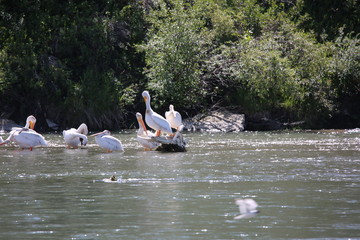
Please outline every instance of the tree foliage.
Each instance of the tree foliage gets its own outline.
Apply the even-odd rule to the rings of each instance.
[[[163,112],[171,103],[189,116],[215,105],[236,107],[247,114],[265,113],[283,121],[306,120],[309,127],[357,127],[360,120],[360,109],[357,103],[360,99],[359,26],[359,10],[355,1],[261,0],[180,0],[127,0],[123,1],[109,0],[57,1],[5,0],[0,2],[0,89],[1,115],[19,121],[31,114],[36,115],[43,127],[47,118],[60,124],[62,128],[75,126],[84,121],[93,129],[129,127],[135,119],[132,113],[145,109],[140,95],[143,89],[148,89],[153,97],[154,107]]]
[[[147,18],[148,21],[151,25],[148,32],[148,36],[149,40],[141,47],[146,53],[145,57],[147,65],[146,75],[149,79],[148,88],[156,93],[159,105],[172,104],[190,109],[195,107],[197,103],[202,102],[203,94],[200,76],[201,70],[200,68],[202,59],[205,55],[205,51],[207,47],[207,38],[204,32],[204,21],[199,18],[197,9],[191,5],[180,1],[176,1],[170,6],[164,1],[159,1],[157,6],[150,13]]]
[[[1,24],[3,28],[1,39],[3,47],[1,53],[1,101],[5,105],[2,112],[14,118],[23,118],[28,114],[35,114],[41,119],[47,118],[60,123],[64,127],[73,126],[82,122],[86,122],[93,128],[117,128],[125,123],[126,110],[122,108],[132,107],[134,96],[133,92],[141,83],[143,63],[143,57],[135,51],[133,44],[142,40],[144,35],[143,14],[141,6],[132,1],[125,2],[111,1],[35,1],[19,0],[21,1],[1,1]]]

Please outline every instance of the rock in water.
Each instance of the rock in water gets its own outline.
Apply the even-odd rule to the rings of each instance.
[[[187,143],[187,142],[183,137],[182,133],[180,132],[176,132],[175,136],[173,138],[167,137],[168,138],[162,137],[153,137],[152,140],[153,141],[159,142],[161,145],[156,149],[157,151],[168,152],[186,152],[186,148],[185,147]]]
[[[163,152],[186,152],[186,148],[184,146],[180,146],[176,144],[162,144],[155,150]]]
[[[187,119],[183,121],[185,128],[189,131],[217,132],[237,132],[244,131],[245,127],[245,118],[244,114],[235,114],[230,112],[226,110],[217,110],[213,111],[203,114],[199,114],[194,117],[190,119]]]

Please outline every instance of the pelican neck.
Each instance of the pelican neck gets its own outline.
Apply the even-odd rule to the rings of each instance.
[[[154,112],[153,111],[150,104],[150,98],[147,98],[149,99],[145,102],[146,104],[146,109],[150,111],[150,112]]]

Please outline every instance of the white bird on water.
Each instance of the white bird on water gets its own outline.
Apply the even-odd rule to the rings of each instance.
[[[107,150],[108,152],[117,151],[123,151],[123,147],[119,139],[116,138],[110,135],[111,134],[110,131],[106,130],[102,131],[104,132],[100,132],[92,135],[90,136],[95,136],[95,140],[100,147]]]
[[[155,136],[153,135],[155,134],[147,130],[141,114],[140,112],[136,113],[136,117],[139,124],[139,128],[137,132],[137,141],[143,146],[145,150],[151,150],[156,149],[159,145],[160,147],[160,143],[153,141],[151,141],[151,137]]]
[[[87,144],[87,140],[88,128],[86,124],[84,123],[82,123],[78,128],[78,129],[73,128],[66,130],[63,131],[63,135],[65,143],[68,145],[67,148],[78,148],[79,145],[84,146]]]
[[[169,106],[169,111],[165,112],[165,115],[166,119],[170,124],[172,128],[177,129],[177,131],[179,131],[179,127],[183,125],[182,122],[182,117],[180,113],[174,110],[174,106],[172,105]]]
[[[157,113],[152,110],[150,103],[150,95],[148,91],[143,91],[142,95],[146,104],[146,109],[145,120],[147,125],[151,128],[155,130],[156,130],[155,136],[160,136],[162,131],[169,134],[172,134],[172,132],[170,124],[166,119]]]
[[[235,202],[239,207],[239,210],[241,214],[233,218],[235,219],[238,219],[254,217],[255,215],[259,213],[260,212],[256,209],[258,206],[258,204],[252,199],[249,198],[245,199],[236,199]]]
[[[1,145],[5,144],[11,141],[15,142],[17,144],[23,149],[30,149],[31,152],[34,146],[47,146],[47,143],[42,135],[33,130],[36,122],[36,118],[31,115],[27,118],[25,127],[21,128],[17,127],[12,128],[12,130],[8,138],[0,144]]]

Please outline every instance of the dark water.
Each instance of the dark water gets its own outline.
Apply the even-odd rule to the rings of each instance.
[[[136,142],[135,132],[115,134],[123,142],[125,153],[105,153],[95,145],[95,140],[90,138],[87,149],[66,150],[61,135],[44,135],[51,147],[21,151],[15,147],[0,146],[0,239],[360,239],[360,130],[340,132],[294,132],[215,134],[185,134],[189,142],[188,153],[176,153],[144,152]],[[259,204],[260,214],[254,218],[234,220],[239,211],[233,199],[245,197],[252,198]],[[103,182],[113,174],[122,180],[115,182]]]

